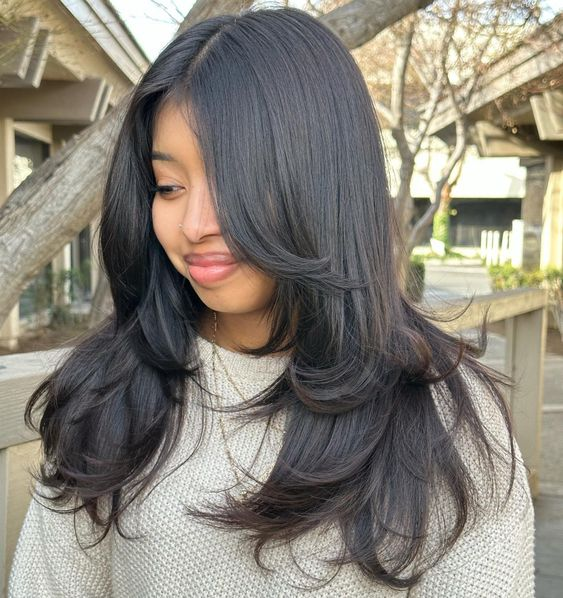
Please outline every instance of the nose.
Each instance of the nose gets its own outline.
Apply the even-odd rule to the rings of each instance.
[[[191,244],[196,244],[206,237],[216,235],[221,235],[221,231],[216,216],[215,210],[210,196],[208,192],[201,190],[202,191],[190,193],[180,226],[180,230],[184,234]]]

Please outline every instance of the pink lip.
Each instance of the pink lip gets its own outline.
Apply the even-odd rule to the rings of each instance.
[[[219,281],[227,277],[231,274],[238,268],[238,264],[234,259],[232,255],[227,253],[211,252],[199,254],[188,254],[183,257],[188,264],[188,268],[191,276],[197,283],[202,285]]]
[[[229,276],[232,272],[238,268],[238,263],[231,263],[233,264],[203,266],[189,265],[188,267],[191,277],[198,283],[204,285],[204,284],[216,282]]]
[[[222,252],[209,252],[205,253],[197,253],[185,254],[184,258],[187,263],[192,265],[201,266],[222,265],[236,263],[233,257],[230,253]]]

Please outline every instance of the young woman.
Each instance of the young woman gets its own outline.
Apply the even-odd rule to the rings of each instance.
[[[114,300],[114,313],[77,346],[33,394],[26,411],[26,421],[41,406],[40,433],[45,450],[33,496],[21,531],[9,581],[9,597],[70,596],[164,597],[255,596],[381,597],[407,594],[418,597],[527,597],[533,595],[533,510],[527,478],[500,387],[512,381],[476,361],[483,350],[441,330],[404,293],[397,274],[401,238],[387,185],[380,132],[367,88],[356,63],[338,38],[313,17],[298,9],[257,9],[202,21],[172,41],[134,89],[113,153],[104,192],[99,248]]]

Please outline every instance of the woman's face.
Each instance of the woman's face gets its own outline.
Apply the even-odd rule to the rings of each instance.
[[[152,207],[152,220],[155,233],[173,266],[187,278],[203,303],[213,310],[224,313],[243,314],[262,311],[271,297],[275,287],[274,280],[257,271],[244,263],[234,261],[223,239],[217,220],[205,176],[205,170],[196,137],[189,127],[180,110],[171,103],[165,103],[157,113],[153,132],[152,165],[157,186],[162,187],[155,195]],[[212,254],[217,252],[219,256],[210,255],[206,258],[203,254]]]

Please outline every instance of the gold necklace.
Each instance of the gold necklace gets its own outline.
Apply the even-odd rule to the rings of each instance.
[[[214,328],[212,340],[213,348],[213,352],[220,362],[227,377],[229,381],[235,389],[238,394],[242,399],[243,401],[247,400],[242,393],[230,375],[219,353],[217,352],[215,338],[216,340],[217,322],[217,315],[215,311],[213,311],[214,317]],[[213,365],[214,368],[214,362]]]
[[[243,401],[247,401],[247,399],[238,387],[233,379],[230,375],[217,349],[216,341],[217,323],[217,314],[213,309],[214,321],[214,325],[212,339],[212,365],[215,393],[217,393],[217,382],[215,362],[215,357],[219,360],[226,375],[229,381],[236,391],[239,396]],[[237,471],[238,468],[236,462],[229,449],[227,437],[222,416],[223,415],[219,414],[219,425],[226,453],[235,477],[239,484],[243,485],[242,479],[238,476]],[[267,425],[282,434],[286,431],[272,423],[272,416],[270,414]],[[243,500],[253,493],[251,490],[245,490],[240,494]]]
[[[213,311],[214,317],[214,327],[212,341],[213,356],[212,363],[215,393],[217,392],[217,381],[215,363],[215,357],[219,360],[227,377],[243,401],[246,401],[246,399],[232,379],[228,372],[222,359],[217,350],[215,341],[217,328],[217,315],[215,311]],[[225,450],[233,472],[238,483],[242,485],[243,483],[237,472],[238,467],[229,449],[222,414],[219,414],[219,425],[225,448]],[[251,491],[246,490],[242,492],[241,497],[244,501],[251,493]]]

